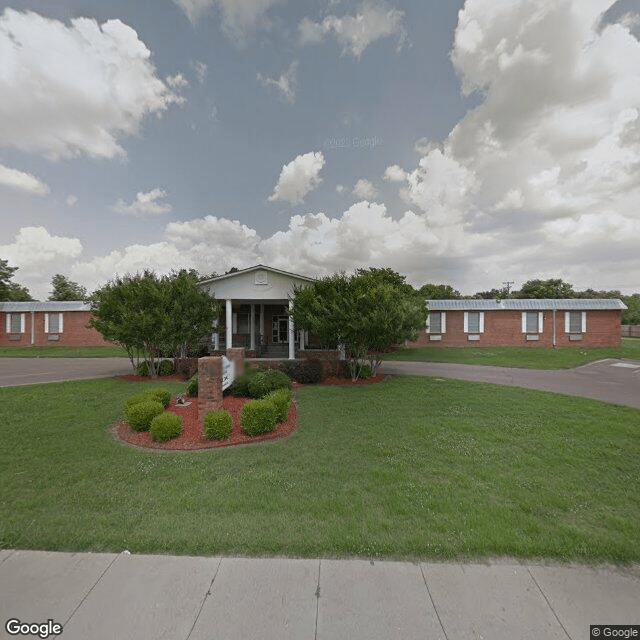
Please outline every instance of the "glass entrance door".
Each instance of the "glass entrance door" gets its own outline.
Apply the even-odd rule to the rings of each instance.
[[[274,316],[272,320],[272,342],[274,343],[281,344],[288,343],[288,316]]]

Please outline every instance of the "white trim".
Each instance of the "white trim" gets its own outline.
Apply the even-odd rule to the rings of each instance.
[[[468,333],[469,331],[469,312],[465,310],[464,315],[464,325],[463,329],[464,333]]]
[[[44,315],[44,331],[47,335],[49,332],[49,315],[50,314],[46,313]]]
[[[441,314],[441,333],[446,333],[446,312],[442,311]]]
[[[527,312],[523,310],[521,317],[521,332],[523,333],[527,333]]]
[[[6,324],[5,329],[6,327],[6,333],[9,334],[11,333],[11,313],[6,313],[5,316],[6,320]]]
[[[25,313],[21,313],[20,316],[20,333],[23,334],[25,333]]]
[[[485,321],[484,312],[481,311],[479,316],[479,333],[484,333],[485,327]]]
[[[570,311],[565,311],[565,333],[570,333]]]
[[[543,333],[544,331],[544,314],[541,310],[538,315],[538,333]]]
[[[63,333],[63,314],[61,311],[59,314],[59,333]]]
[[[582,314],[582,318],[581,327],[582,333],[586,333],[587,327],[587,312],[583,310]]]

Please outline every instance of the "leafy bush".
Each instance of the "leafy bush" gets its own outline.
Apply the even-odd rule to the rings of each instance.
[[[174,370],[174,366],[172,361],[168,359],[164,359],[158,364],[157,371],[159,376],[164,376],[171,375]]]
[[[271,392],[280,389],[292,389],[292,384],[291,380],[284,372],[272,369],[272,370],[263,371],[258,373],[251,378],[248,383],[248,395],[253,398],[263,398]]]
[[[167,408],[170,403],[172,395],[167,389],[163,388],[155,388],[146,390],[142,395],[147,399],[152,400],[156,400],[162,404],[165,409]]]
[[[199,381],[198,374],[196,374],[187,382],[186,391],[189,396],[196,397],[198,396],[198,389]]]
[[[366,363],[358,363],[358,377],[361,379],[365,379],[371,377],[372,373],[372,369],[370,364]]]
[[[276,408],[271,400],[267,399],[260,399],[256,400],[252,400],[246,403],[243,408],[241,418],[242,429],[249,435],[257,435],[272,431],[278,422]]]
[[[164,412],[164,406],[158,401],[145,400],[134,404],[128,407],[125,412],[130,426],[134,431],[145,431],[149,430],[153,419]]]
[[[229,393],[237,397],[250,397],[248,386],[251,379],[256,375],[262,372],[262,370],[257,368],[247,368],[240,376],[236,377],[231,385],[228,389]]]
[[[279,389],[270,393],[265,398],[273,402],[276,412],[277,423],[283,422],[287,417],[290,404],[292,400],[292,391],[289,389]]]
[[[129,407],[130,407],[141,402],[149,401],[147,400],[151,399],[144,393],[141,393],[134,395],[127,399],[125,407],[125,414]]]
[[[136,368],[136,371],[138,375],[145,376],[149,376],[150,374],[150,364],[149,362],[145,360],[146,361],[139,362]]]
[[[324,372],[323,363],[318,360],[303,360],[294,367],[291,377],[297,382],[303,384],[313,384],[321,382],[324,378]]]
[[[150,432],[153,438],[158,441],[163,442],[175,437],[182,433],[183,427],[183,421],[181,417],[171,412],[163,412],[153,418],[150,428]]]
[[[209,438],[224,439],[228,438],[231,434],[232,430],[232,418],[229,412],[223,410],[221,411],[211,411],[206,414],[203,421],[205,436]]]

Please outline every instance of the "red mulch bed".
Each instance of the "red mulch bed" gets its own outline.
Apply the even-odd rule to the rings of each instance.
[[[137,432],[132,430],[125,419],[119,420],[109,431],[122,442],[136,447],[161,450],[198,450],[271,441],[290,435],[298,426],[297,408],[295,402],[291,403],[287,419],[281,423],[271,432],[257,436],[248,436],[241,428],[241,414],[243,405],[251,399],[228,396],[223,397],[223,408],[231,414],[233,425],[231,436],[225,440],[210,439],[204,436],[202,423],[198,420],[198,398],[186,397],[186,401],[192,403],[187,406],[178,406],[174,397],[166,409],[183,417],[183,430],[180,435],[166,442],[156,442],[148,432]],[[354,381],[350,379],[331,377],[325,379],[322,384],[329,385],[371,384],[379,382],[387,377],[383,373],[366,379]],[[116,377],[120,379],[130,381],[151,381],[149,377],[130,374]],[[184,380],[179,376],[164,376],[154,380]],[[294,388],[305,386],[294,383]]]

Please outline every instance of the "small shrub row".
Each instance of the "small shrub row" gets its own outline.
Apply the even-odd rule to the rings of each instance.
[[[148,431],[154,418],[164,412],[164,407],[158,400],[144,399],[142,401],[136,402],[126,407],[125,412],[130,427],[135,431]]]
[[[273,391],[280,389],[292,389],[292,384],[291,379],[282,371],[271,369],[272,370],[260,371],[250,378],[247,385],[248,391],[248,396],[257,399],[263,398]]]
[[[172,361],[168,359],[164,359],[156,363],[156,371],[159,376],[164,376],[171,375],[174,371],[174,365]],[[137,374],[143,376],[149,376],[151,371],[150,362],[145,360],[146,361],[139,362],[136,368]]]
[[[256,375],[262,372],[262,370],[257,368],[247,368],[242,374],[236,377],[231,385],[226,391],[230,394],[237,397],[250,397],[248,385],[251,379]]]
[[[286,419],[292,398],[292,393],[290,389],[280,389],[273,391],[263,398],[251,400],[244,405],[241,417],[242,430],[249,435],[258,435],[272,431],[277,425]]]
[[[304,360],[296,362],[292,361],[282,362],[283,371],[295,381],[301,384],[313,384],[321,382],[325,378],[323,363],[318,360]]]
[[[205,416],[203,422],[205,436],[209,438],[222,439],[226,439],[231,435],[232,429],[232,417],[226,410],[208,412]]]
[[[132,396],[127,400],[126,405],[127,408],[138,403],[152,400],[160,402],[165,409],[169,405],[172,397],[170,392],[164,388],[155,388],[146,390],[142,393]]]
[[[171,412],[164,412],[153,417],[150,427],[151,436],[156,440],[160,442],[164,442],[178,436],[183,430],[183,421],[181,417]]]

